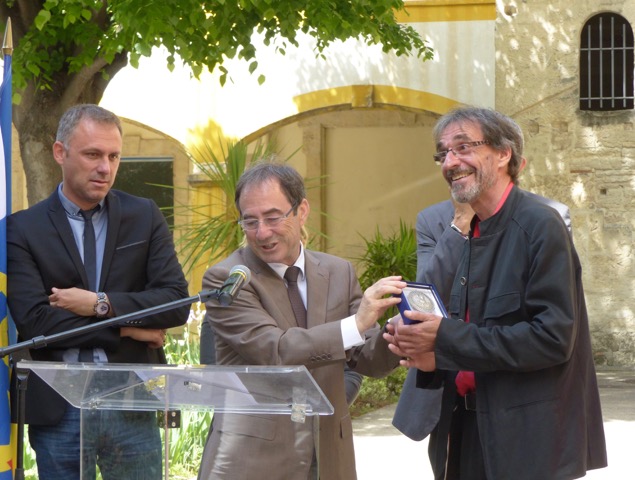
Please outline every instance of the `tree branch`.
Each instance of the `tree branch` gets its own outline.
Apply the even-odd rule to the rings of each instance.
[[[107,63],[103,58],[96,58],[93,63],[84,67],[79,71],[71,76],[66,88],[60,99],[61,103],[64,105],[71,105],[77,103],[77,101],[82,95],[88,83],[93,80],[94,76],[99,73],[102,68],[106,67]]]

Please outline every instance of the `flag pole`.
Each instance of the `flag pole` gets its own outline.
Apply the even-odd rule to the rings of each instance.
[[[11,59],[13,52],[13,40],[11,19],[9,16],[7,19],[2,48],[4,59],[4,64],[2,96],[2,101],[7,102],[11,112],[12,90]],[[0,115],[0,131],[2,132],[5,163],[11,164],[6,160],[11,158],[12,150],[12,114],[7,115]],[[12,192],[11,169],[7,168],[5,172],[6,194],[6,211],[7,215],[11,213],[12,201]]]
[[[12,28],[11,20],[10,16],[7,20],[7,25],[6,25],[2,49],[4,55],[12,55],[13,50]]]

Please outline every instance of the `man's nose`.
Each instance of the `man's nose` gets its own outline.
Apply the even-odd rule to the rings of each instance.
[[[256,236],[259,238],[265,238],[270,235],[272,228],[268,226],[263,222],[261,220],[261,223],[260,221],[256,230]]]
[[[461,163],[459,159],[452,150],[449,150],[447,154],[443,163],[443,169],[446,170],[453,168],[457,166]]]
[[[109,173],[111,169],[111,163],[109,157],[106,155],[100,157],[98,163],[97,168],[100,173]]]

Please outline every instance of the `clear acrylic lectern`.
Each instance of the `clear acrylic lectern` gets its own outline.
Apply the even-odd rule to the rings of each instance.
[[[304,423],[317,435],[319,415],[333,415],[333,407],[304,366],[236,366],[194,365],[104,364],[20,361],[17,367],[32,371],[74,406],[81,410],[82,420],[82,446],[85,442],[91,417],[88,412],[96,409],[110,410],[163,412],[167,422],[174,412],[194,410],[239,414],[271,414],[288,415],[293,422]],[[169,435],[165,434],[163,478],[169,478]]]

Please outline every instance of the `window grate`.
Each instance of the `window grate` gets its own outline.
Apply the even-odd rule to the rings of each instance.
[[[582,29],[580,55],[580,109],[585,110],[606,111],[634,109],[634,57],[633,32],[631,26],[622,16],[612,13],[604,13],[593,16]]]

